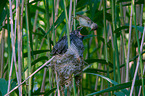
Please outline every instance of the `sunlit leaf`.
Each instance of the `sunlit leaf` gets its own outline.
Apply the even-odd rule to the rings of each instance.
[[[122,92],[128,96],[129,96],[129,93],[131,93],[124,88],[126,88],[130,87],[132,84],[132,82],[127,82],[129,83],[124,83],[116,85],[112,87],[110,87],[106,89],[96,92],[89,94],[90,95],[97,95],[107,92],[113,91],[122,90],[123,88],[123,91]],[[141,84],[141,80],[136,80],[135,82],[135,86],[140,86]],[[98,75],[97,74],[97,76],[98,76]],[[102,76],[102,78],[103,78],[103,77]],[[106,80],[107,80],[107,79],[106,78]]]
[[[31,67],[32,66],[39,62],[43,60],[48,60],[48,57],[46,56],[42,56],[38,58],[31,63]]]
[[[39,1],[43,1],[41,0],[35,0],[30,2],[29,3],[29,4],[36,3]]]
[[[42,53],[50,51],[48,50],[36,50],[38,51],[33,51],[33,55],[39,54]],[[27,51],[26,53],[23,54],[25,58],[26,57],[28,56],[28,55]],[[32,52],[31,53],[32,55]]]
[[[2,14],[2,10],[3,12],[5,5],[6,7],[6,3],[9,1],[7,0],[0,0],[0,15],[1,13]],[[0,24],[1,24],[1,23],[0,22]],[[2,15],[1,15],[1,16],[2,16]]]
[[[54,92],[57,88],[54,88],[50,90],[45,93],[45,96],[47,96]]]
[[[114,94],[117,96],[124,96],[126,95],[122,92],[115,92]]]
[[[40,32],[44,35],[46,34],[45,30],[44,30],[40,27],[37,29],[41,31]]]
[[[89,69],[87,69],[83,72],[92,73],[107,73],[107,71],[99,69],[87,68]]]
[[[93,95],[100,94],[105,92],[109,92],[115,90],[117,90],[117,87],[116,89],[114,85],[113,87],[110,87],[106,89],[96,92],[90,94],[88,95]],[[113,80],[112,80],[107,77],[97,74],[91,73],[86,73],[89,74],[96,75],[104,79],[113,84],[117,86],[119,85],[121,84],[119,84]],[[119,90],[120,90],[124,93],[128,96],[129,96],[129,91],[125,89],[122,89],[122,91],[120,87]]]
[[[113,64],[110,62],[107,63],[106,60],[102,59],[89,59],[85,60],[88,64],[95,63],[95,62],[108,65],[113,68]]]
[[[6,10],[2,10],[1,14],[0,15],[0,25],[2,25],[2,23],[5,19],[7,13]],[[6,1],[7,1],[8,0],[6,0]],[[0,27],[0,29],[1,29],[1,28]]]
[[[2,78],[0,78],[0,90],[2,94],[2,96],[5,96],[3,95],[7,93],[7,89],[8,85],[6,80]]]
[[[129,25],[125,26],[123,26],[115,29],[114,33],[117,33],[119,38],[120,35],[122,30],[130,30],[129,29]],[[144,27],[142,26],[137,26],[137,30],[143,33],[143,31]],[[132,25],[132,28],[134,28],[136,27]],[[129,32],[130,31],[128,31],[128,32]]]
[[[137,30],[143,33],[143,31],[144,27],[142,26],[137,26]],[[135,26],[131,26],[134,28],[135,28]]]

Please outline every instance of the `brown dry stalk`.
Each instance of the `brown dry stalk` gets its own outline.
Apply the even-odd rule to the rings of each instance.
[[[21,83],[10,91],[6,94],[3,96],[7,96],[15,90],[24,83],[30,78],[34,75],[45,66],[50,62],[52,61],[55,56],[54,56],[46,62],[39,68],[28,77]]]

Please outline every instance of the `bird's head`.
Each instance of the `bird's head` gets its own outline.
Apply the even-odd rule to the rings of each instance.
[[[73,34],[77,36],[81,39],[83,39],[85,35],[83,35],[81,34],[81,30],[83,27],[82,28],[72,31],[71,34]]]

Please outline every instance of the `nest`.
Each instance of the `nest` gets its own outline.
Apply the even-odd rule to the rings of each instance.
[[[61,55],[56,55],[54,59],[52,60],[50,65],[55,72],[57,72],[58,77],[57,84],[60,84],[58,85],[62,87],[60,88],[63,88],[65,84],[65,87],[72,87],[73,83],[72,85],[72,75],[73,73],[75,77],[76,85],[80,86],[79,85],[81,79],[81,75],[78,73],[81,73],[83,69],[84,61],[83,63],[83,58],[81,57],[80,56],[75,46],[70,46],[72,47],[68,48],[67,52]]]

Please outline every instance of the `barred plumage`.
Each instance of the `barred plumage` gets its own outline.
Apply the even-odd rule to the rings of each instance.
[[[74,74],[76,80],[76,84],[79,86],[80,85],[81,75],[82,74],[78,74],[82,72],[84,63],[83,60],[83,50],[84,52],[83,37],[85,37],[80,34],[81,29],[78,29],[70,33],[70,47],[68,48],[67,36],[62,37],[56,44],[53,48],[52,52],[50,53],[53,55],[55,55],[55,58],[52,60],[50,65],[55,72],[57,72],[58,79],[57,82],[57,86],[58,84],[61,88],[62,94],[64,91],[64,84],[67,87],[72,88],[70,87],[74,84],[72,84],[72,74]]]

